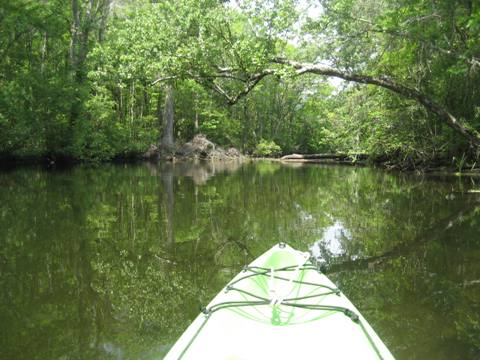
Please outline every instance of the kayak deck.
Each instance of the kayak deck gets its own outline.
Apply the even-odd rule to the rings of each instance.
[[[307,358],[313,355],[318,358],[394,359],[392,355],[371,327],[355,307],[327,277],[319,272],[309,259],[309,254],[298,251],[284,244],[280,244],[273,247],[254,261],[240,273],[220,292],[191,324],[167,354],[166,359],[268,359],[284,359]]]

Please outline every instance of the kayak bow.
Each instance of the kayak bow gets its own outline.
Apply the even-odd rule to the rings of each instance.
[[[310,254],[298,251],[285,244],[278,244],[256,259],[232,280],[210,303],[186,330],[170,350],[165,359],[283,359],[320,358],[393,359],[392,355],[375,332],[356,308],[326,276],[320,272],[310,259]]]

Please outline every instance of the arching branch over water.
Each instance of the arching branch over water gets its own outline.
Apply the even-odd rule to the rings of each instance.
[[[387,76],[373,76],[357,73],[350,72],[343,70],[320,64],[299,62],[282,58],[274,58],[271,63],[288,66],[294,68],[297,75],[310,74],[339,78],[358,83],[373,85],[387,89],[404,97],[415,101],[437,116],[443,122],[464,138],[475,148],[480,148],[480,134],[455,116],[445,108],[420,91],[419,89],[407,86]],[[244,82],[244,88],[235,94],[231,94],[214,81],[211,82],[211,87],[218,93],[226,98],[227,102],[231,105],[236,103],[254,89],[257,84],[265,77],[277,73],[274,69],[267,68],[259,72],[248,77]],[[225,77],[225,69],[221,75]]]

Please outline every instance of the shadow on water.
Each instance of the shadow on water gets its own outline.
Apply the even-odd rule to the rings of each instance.
[[[474,179],[447,179],[388,174],[374,169],[327,166],[286,166],[270,162],[238,163],[207,163],[107,165],[93,169],[81,166],[61,171],[51,171],[29,168],[0,172],[0,287],[0,357],[20,359],[152,359],[161,357],[197,314],[200,305],[206,303],[246,264],[281,240],[303,250],[310,249],[321,258],[330,276],[359,308],[398,358],[417,359],[478,358],[480,346],[480,196],[467,192],[480,186]]]

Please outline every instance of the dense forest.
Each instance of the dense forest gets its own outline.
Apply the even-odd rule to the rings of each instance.
[[[442,159],[459,168],[475,165],[480,152],[480,16],[480,4],[473,0],[258,0],[232,1],[210,0],[8,0],[0,3],[0,157],[94,160],[99,161],[142,154],[154,143],[168,151],[200,132],[221,146],[234,146],[249,154],[269,156],[285,153],[344,152],[390,159],[407,165],[426,164]]]

